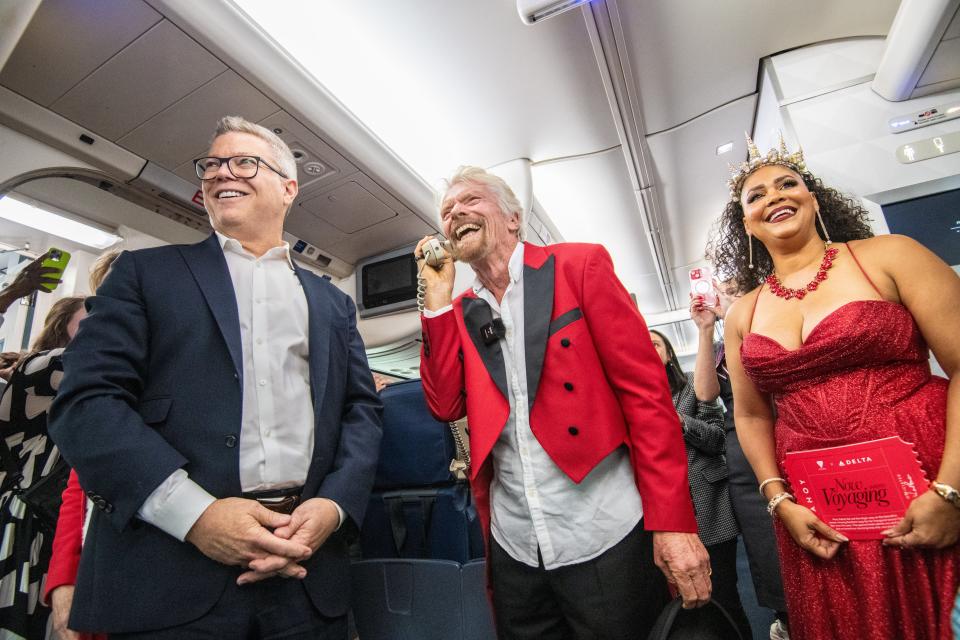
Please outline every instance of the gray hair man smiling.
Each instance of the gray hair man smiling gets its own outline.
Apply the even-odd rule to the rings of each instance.
[[[679,590],[687,607],[702,605],[710,598],[709,559],[698,537],[688,487],[681,429],[662,368],[641,316],[615,274],[610,256],[600,245],[562,244],[539,247],[522,241],[522,208],[507,183],[480,168],[463,166],[450,181],[440,204],[441,224],[457,259],[470,265],[477,277],[471,289],[453,299],[454,263],[448,258],[439,269],[423,268],[426,285],[421,372],[430,410],[444,422],[469,417],[472,466],[470,478],[488,544],[493,603],[500,639],[638,638],[647,635],[666,597],[665,586],[650,557]]]

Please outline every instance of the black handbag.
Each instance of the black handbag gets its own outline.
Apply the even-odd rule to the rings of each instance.
[[[29,512],[38,520],[42,527],[51,532],[55,531],[62,501],[62,494],[66,487],[69,478],[70,468],[62,457],[59,458],[50,472],[25,489],[20,488],[22,475],[12,453],[6,443],[6,439],[0,436],[0,455],[7,475],[4,485],[9,486],[12,482],[12,490],[26,505]]]
[[[733,620],[723,607],[714,600],[697,609],[682,609],[682,599],[676,598],[665,607],[658,618],[647,640],[750,640],[743,638]]]

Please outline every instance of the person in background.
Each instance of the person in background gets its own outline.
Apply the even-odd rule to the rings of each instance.
[[[42,266],[43,261],[49,256],[45,253],[31,262],[19,272],[11,283],[0,291],[0,327],[4,321],[3,315],[16,300],[28,296],[37,291],[50,292],[43,285],[58,285],[62,280],[48,276],[58,270],[54,268]],[[24,354],[14,351],[0,352],[0,380],[8,381],[17,363]]]
[[[866,637],[905,640],[944,640],[950,636],[950,611],[960,580],[960,349],[957,314],[960,305],[960,279],[941,259],[912,239],[899,235],[872,236],[863,207],[826,186],[807,169],[800,151],[790,153],[782,143],[763,157],[750,141],[748,158],[730,180],[731,198],[723,212],[718,235],[709,249],[719,273],[729,274],[745,295],[730,307],[725,325],[726,356],[734,390],[736,430],[774,516],[793,640],[859,640]],[[933,483],[910,503],[903,518],[877,539],[851,541],[797,501],[782,469],[786,453],[861,443],[895,436],[913,445],[919,464]],[[931,375],[928,345],[950,379]]]
[[[689,483],[696,514],[699,535],[709,555],[712,572],[713,600],[718,601],[731,616],[745,640],[751,637],[751,630],[738,593],[736,558],[738,529],[730,503],[727,478],[728,474],[725,457],[725,436],[723,412],[716,400],[702,401],[694,394],[694,376],[684,373],[671,342],[660,331],[650,330],[650,338],[664,366],[674,405],[680,418],[687,458]]]
[[[193,162],[214,233],[198,244],[165,246],[121,253],[90,303],[90,317],[64,357],[65,377],[51,411],[50,430],[95,506],[79,568],[69,624],[75,630],[108,633],[111,638],[274,637],[340,640],[347,635],[349,567],[348,542],[364,519],[379,454],[381,404],[367,363],[353,301],[328,281],[297,266],[283,237],[283,223],[298,193],[296,162],[288,146],[270,130],[233,115],[220,120],[205,156]]]
[[[426,285],[420,372],[429,408],[438,421],[451,422],[467,416],[470,425],[471,483],[489,550],[488,563],[493,606],[499,637],[503,640],[631,639],[648,635],[667,593],[660,571],[678,587],[686,607],[703,606],[710,598],[709,558],[697,535],[678,421],[663,370],[635,304],[615,274],[609,253],[600,245],[564,243],[543,247],[523,242],[524,228],[520,203],[504,180],[478,167],[461,167],[448,185],[440,206],[441,225],[457,259],[469,264],[478,276],[472,287],[454,300],[455,265],[448,255],[438,269],[426,266],[420,270]],[[414,252],[422,260],[423,238]]]
[[[717,304],[707,306],[704,296],[691,296],[691,317],[698,329],[699,336],[693,383],[697,399],[704,402],[713,402],[719,397],[725,405],[726,461],[729,472],[728,484],[734,513],[744,542],[757,601],[761,606],[774,610],[776,617],[770,627],[770,640],[789,640],[788,620],[778,556],[771,551],[776,548],[773,527],[765,508],[767,503],[757,491],[757,479],[742,450],[735,430],[733,392],[722,341],[715,345],[714,340],[716,322],[723,319],[728,308],[739,297],[734,283],[713,281]]]
[[[4,594],[0,607],[0,637],[44,638],[50,609],[37,603],[50,560],[53,536],[20,498],[19,493],[45,477],[54,467],[61,455],[47,432],[47,412],[61,382],[63,349],[75,335],[80,322],[86,316],[83,297],[68,297],[55,301],[45,319],[44,326],[28,354],[19,360],[0,399],[0,435],[5,441],[4,459],[11,459],[17,468],[18,477],[11,477],[6,464],[1,466],[0,501],[0,548],[5,550],[0,561],[0,594]]]
[[[43,595],[43,603],[51,607],[51,629],[53,640],[105,640],[106,636],[102,634],[82,634],[68,629],[68,623],[87,519],[92,504],[80,486],[76,471],[72,469],[64,492],[52,547],[52,552]],[[89,290],[95,293],[106,276],[113,262],[122,253],[118,248],[102,253],[91,267],[89,278]]]

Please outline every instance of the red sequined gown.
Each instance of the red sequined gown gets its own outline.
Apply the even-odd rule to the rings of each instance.
[[[931,480],[939,468],[945,436],[947,380],[930,374],[927,347],[909,311],[899,304],[881,300],[853,301],[837,309],[816,326],[799,349],[790,351],[769,337],[751,333],[745,336],[740,353],[745,372],[758,388],[775,398],[778,415],[775,427],[776,452],[780,469],[787,451],[829,447],[896,435],[914,444],[924,470]],[[903,550],[883,547],[880,541],[854,541],[843,545],[835,558],[822,561],[798,546],[778,520],[776,528],[792,640],[862,640],[868,638],[891,640],[949,640],[951,636],[949,616],[960,578],[960,544],[944,550]]]

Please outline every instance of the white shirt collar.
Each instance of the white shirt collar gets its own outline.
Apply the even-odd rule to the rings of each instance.
[[[245,249],[239,241],[214,230],[221,247],[225,251],[230,251],[248,257],[254,257],[251,253]],[[262,257],[268,259],[281,257],[286,260],[292,270],[294,267],[290,251],[289,244],[284,240],[281,245],[273,247],[266,252]]]
[[[520,241],[515,248],[508,263],[508,270],[511,282],[515,284],[522,278],[524,259],[524,242]],[[479,295],[485,288],[478,277],[476,277],[473,284],[473,291],[475,295]]]

